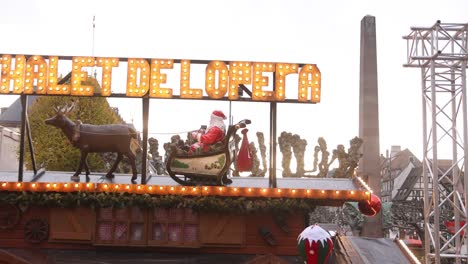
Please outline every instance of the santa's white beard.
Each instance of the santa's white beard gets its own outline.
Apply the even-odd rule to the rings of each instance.
[[[212,127],[216,126],[225,132],[226,132],[224,121],[225,120],[220,117],[212,115],[210,121],[210,123],[207,129],[208,130]]]

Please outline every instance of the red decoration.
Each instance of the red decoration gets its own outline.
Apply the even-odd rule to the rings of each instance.
[[[247,171],[251,171],[253,166],[253,156],[251,152],[250,147],[247,136],[248,129],[243,129],[241,133],[243,134],[243,138],[240,150],[239,151],[237,159],[237,167],[240,172]]]
[[[330,233],[325,230],[318,225],[311,225],[302,231],[298,237],[298,241],[297,248],[305,264],[321,264],[328,263],[328,259],[332,253],[333,247],[332,237],[331,237]]]
[[[362,201],[358,203],[358,207],[361,213],[367,216],[373,216],[377,215],[380,211],[382,206],[381,201],[379,197],[373,194],[371,194],[371,198],[370,200]]]
[[[455,221],[447,221],[446,220],[445,225],[449,233],[454,234],[456,233],[455,226]],[[464,226],[466,222],[461,220],[459,224],[460,228]],[[464,231],[461,231],[461,236],[465,235],[464,234]]]

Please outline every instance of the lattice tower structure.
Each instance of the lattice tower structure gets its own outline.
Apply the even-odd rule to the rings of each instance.
[[[423,118],[423,171],[424,193],[424,219],[426,263],[442,263],[446,259],[451,263],[460,263],[468,258],[467,252],[468,240],[468,158],[468,138],[466,86],[466,68],[468,57],[468,50],[467,37],[468,24],[450,23],[444,23],[437,21],[432,27],[412,27],[410,33],[402,38],[407,41],[407,61],[404,67],[415,67],[421,69],[422,112]],[[454,226],[453,230],[446,230],[447,218]]]

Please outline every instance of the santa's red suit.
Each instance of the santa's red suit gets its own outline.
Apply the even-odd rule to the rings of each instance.
[[[201,151],[205,152],[209,150],[210,145],[212,145],[223,140],[225,136],[226,131],[224,121],[226,117],[222,111],[216,110],[211,114],[210,125],[206,132],[193,132],[192,137],[198,141],[190,146],[190,153],[195,153],[201,150]]]

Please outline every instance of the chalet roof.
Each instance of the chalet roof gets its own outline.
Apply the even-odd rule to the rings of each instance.
[[[411,151],[406,148],[406,149],[403,150],[395,154],[395,156],[391,159],[391,163],[390,165],[392,170],[401,170],[405,168],[409,165],[410,159],[412,157],[413,162],[416,168],[422,165],[421,163]]]
[[[232,183],[225,188],[207,187],[190,189],[197,195],[220,196],[230,197],[234,193],[240,192],[233,196],[254,197],[271,197],[299,199],[306,198],[314,200],[317,205],[328,206],[342,206],[343,202],[352,201],[358,202],[368,199],[368,194],[364,188],[360,186],[356,179],[340,178],[277,178],[277,188],[270,188],[269,179],[264,177],[232,177]],[[108,188],[115,190],[121,186],[125,186],[125,189],[118,189],[126,192],[135,193],[143,193],[178,195],[193,195],[193,193],[188,193],[186,188],[183,188],[168,175],[155,175],[147,178],[146,186],[134,185],[130,185],[131,174],[115,174],[115,178],[111,179],[107,179],[104,174],[98,174],[94,173],[89,175],[91,185],[79,184],[73,187],[83,189],[83,191],[98,192]],[[32,191],[47,191],[47,188],[51,187],[50,183],[54,183],[55,188],[64,189],[71,182],[70,177],[74,172],[67,172],[47,171],[36,176],[31,171],[27,171],[23,174],[24,188],[27,188],[37,188]],[[15,172],[2,172],[0,176],[0,182],[16,182],[19,175]],[[8,189],[11,184],[1,185]],[[85,176],[82,174],[81,181],[85,181]],[[136,181],[141,181],[140,175]],[[38,184],[32,187],[33,182]],[[275,192],[269,191],[274,189]]]
[[[358,263],[370,263],[403,264],[409,264],[411,263],[405,254],[393,240],[385,238],[371,238],[347,236],[337,236],[335,242],[334,258],[335,258],[333,263],[345,264]]]
[[[8,108],[6,111],[1,114],[0,115],[0,125],[6,127],[20,127],[21,123],[21,114],[22,110],[21,99],[19,96],[18,99],[13,102]],[[28,107],[33,103],[35,102],[38,97],[39,96],[32,95],[28,96],[27,105]]]
[[[421,177],[422,173],[422,167],[416,167],[411,170],[401,187],[399,188],[397,193],[393,199],[391,200],[396,201],[403,201],[407,199],[414,187],[419,178]]]
[[[354,184],[352,179],[344,178],[277,178],[278,188],[302,189],[335,190],[360,190],[360,188]],[[25,171],[23,178],[25,182],[29,182],[33,181],[40,182],[70,182],[70,177],[74,172],[46,171],[42,177],[35,179],[32,171]],[[232,177],[233,182],[230,187],[268,188],[270,179],[262,177]],[[179,186],[170,176],[156,175],[158,176],[148,177],[147,185]],[[131,176],[130,174],[126,174],[114,173],[115,177],[112,181],[113,183],[124,184],[129,184]],[[2,172],[0,176],[0,181],[17,181],[17,172]],[[111,182],[103,176],[106,174],[92,173],[90,176],[91,182],[98,183],[105,182]],[[82,180],[84,180],[84,174],[81,174]],[[141,179],[139,174],[138,180]]]
[[[451,168],[453,164],[453,161],[451,160],[443,159],[439,159],[438,162],[438,167],[440,171],[439,170],[439,175],[441,175],[443,174]],[[451,175],[451,173],[448,174]]]

